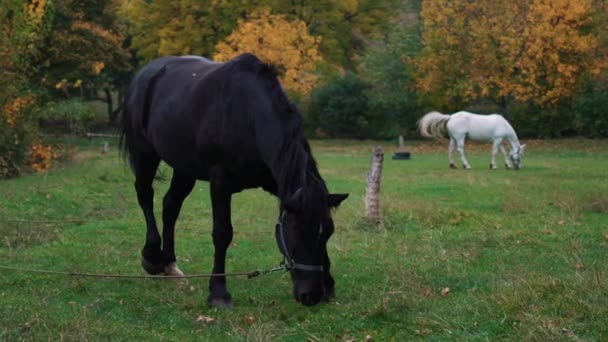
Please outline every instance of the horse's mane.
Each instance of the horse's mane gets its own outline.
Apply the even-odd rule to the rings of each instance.
[[[325,195],[328,191],[326,185],[319,173],[316,162],[311,153],[310,145],[304,135],[303,130],[302,116],[294,103],[289,100],[278,80],[278,71],[274,65],[262,62],[254,54],[245,53],[232,60],[234,67],[239,71],[253,73],[271,98],[273,108],[281,123],[283,135],[280,144],[280,150],[269,166],[273,171],[278,189],[278,195],[282,202],[305,185],[310,185],[308,190],[303,193],[303,202],[308,203],[320,199],[307,198],[315,195],[311,193],[320,190]]]

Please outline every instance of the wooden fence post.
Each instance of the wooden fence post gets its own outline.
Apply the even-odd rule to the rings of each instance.
[[[381,223],[381,216],[379,200],[379,196],[384,155],[383,150],[379,147],[374,148],[371,160],[371,164],[370,171],[367,178],[367,188],[365,202],[366,218],[372,222],[377,224]]]

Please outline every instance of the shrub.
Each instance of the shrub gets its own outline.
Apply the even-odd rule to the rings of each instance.
[[[54,102],[49,102],[41,109],[40,113],[41,127],[46,128],[57,127],[71,134],[81,134],[85,132],[88,126],[95,118],[95,112],[89,104],[79,99],[70,99],[66,100]]]
[[[0,178],[8,178],[17,176],[24,165],[26,165],[29,157],[28,150],[35,132],[35,127],[32,122],[34,96],[30,95],[24,95],[15,97],[7,101],[1,106],[0,119]]]
[[[576,99],[574,107],[576,114],[576,123],[584,134],[589,137],[608,137],[608,116],[606,112],[608,109],[608,86],[600,81],[594,82],[589,81],[585,85],[583,94]]]
[[[316,89],[312,92],[310,110],[310,119],[317,132],[322,131],[324,135],[335,137],[353,137],[360,138],[373,136],[374,118],[370,110],[368,98],[366,92],[369,87],[367,84],[351,72],[347,72],[344,76],[339,77]]]

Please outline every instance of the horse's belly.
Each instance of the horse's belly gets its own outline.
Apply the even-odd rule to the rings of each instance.
[[[469,132],[468,134],[467,132],[467,137],[472,140],[481,141],[491,141],[492,139],[490,135],[491,134],[479,133],[473,133]]]

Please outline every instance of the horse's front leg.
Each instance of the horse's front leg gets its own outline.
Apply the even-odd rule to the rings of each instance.
[[[490,169],[495,169],[497,168],[496,163],[496,157],[499,147],[500,146],[501,146],[502,139],[496,139],[493,141],[492,148],[491,161],[490,165]]]
[[[214,264],[212,272],[215,274],[221,274],[225,273],[226,251],[232,240],[233,236],[233,228],[231,222],[231,192],[224,174],[220,171],[216,171],[211,174],[210,185],[213,216],[213,228],[212,235],[215,252],[214,253]],[[230,308],[234,304],[231,295],[227,289],[226,280],[226,276],[214,276],[210,278],[209,287],[210,293],[207,300],[208,305],[215,307]]]
[[[183,202],[192,190],[196,181],[195,179],[183,176],[176,171],[174,171],[170,187],[163,199],[163,211],[162,215],[163,221],[163,247],[164,271],[165,275],[172,276],[182,276],[183,272],[177,267],[174,243],[175,224],[180,212]]]
[[[512,167],[512,165],[507,152],[502,144],[499,147],[502,154],[503,154],[505,161],[505,168],[507,169],[511,169]]]

